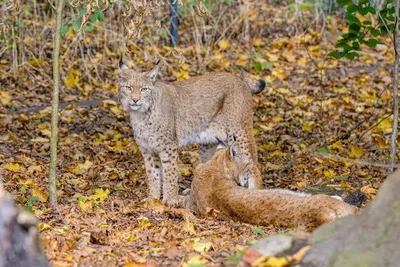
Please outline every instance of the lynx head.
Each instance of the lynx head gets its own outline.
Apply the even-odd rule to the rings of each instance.
[[[217,151],[214,157],[222,159],[223,164],[222,164],[221,168],[224,168],[224,173],[225,171],[227,177],[234,180],[238,184],[244,186],[248,181],[246,174],[246,172],[249,162],[246,156],[242,152],[237,142],[235,140],[229,147],[219,140],[218,139],[218,144]]]
[[[158,73],[158,65],[156,65],[154,69],[147,73],[138,73],[124,64],[121,57],[118,72],[120,77],[119,84],[119,95],[120,101],[124,109],[129,112],[133,111],[136,112],[147,112],[153,103],[153,100],[157,90],[157,88],[154,84]]]

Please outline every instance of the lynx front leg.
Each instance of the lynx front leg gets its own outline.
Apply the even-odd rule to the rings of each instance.
[[[145,167],[147,176],[148,192],[148,197],[152,199],[160,199],[161,195],[161,186],[162,182],[161,171],[160,165],[150,153],[146,152],[142,152],[142,154],[144,158]]]
[[[216,145],[214,144],[199,144],[199,152],[202,163],[204,163],[211,159],[215,153],[216,151]]]
[[[178,170],[177,166],[178,152],[177,146],[172,148],[168,148],[163,150],[159,155],[162,166],[162,171],[163,181],[162,185],[163,189],[162,188],[163,194],[163,202],[170,206],[177,206],[182,204],[178,194],[179,190],[178,183]]]

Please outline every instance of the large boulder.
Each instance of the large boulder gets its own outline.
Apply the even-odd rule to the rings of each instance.
[[[308,240],[312,247],[302,260],[301,265],[305,267],[320,266],[330,266],[335,267],[352,266],[375,267],[394,266],[400,266],[400,254],[398,251],[400,245],[400,169],[391,175],[387,179],[380,189],[375,200],[371,201],[369,205],[356,216],[350,216],[329,224],[324,225],[317,229]]]

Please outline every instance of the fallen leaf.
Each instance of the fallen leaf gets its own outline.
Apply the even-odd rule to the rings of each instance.
[[[218,46],[222,49],[224,49],[224,50],[228,48],[230,45],[229,41],[225,39],[223,39],[218,42]]]
[[[34,187],[32,190],[32,196],[37,196],[42,203],[47,202],[48,198],[48,194],[45,192],[41,190],[37,187]]]
[[[5,169],[13,172],[17,172],[21,170],[21,165],[18,163],[6,163],[0,166]]]
[[[349,151],[346,153],[352,158],[359,158],[363,156],[364,152],[363,147],[359,147],[351,145],[349,145]]]

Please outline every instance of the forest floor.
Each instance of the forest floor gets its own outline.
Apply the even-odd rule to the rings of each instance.
[[[4,170],[4,188],[14,196],[18,204],[33,212],[38,217],[42,244],[46,254],[54,266],[136,266],[149,265],[198,266],[204,264],[219,265],[225,260],[235,262],[235,257],[253,241],[277,232],[296,230],[281,228],[273,225],[266,227],[221,220],[215,215],[196,217],[183,210],[168,208],[156,201],[144,201],[147,191],[143,161],[133,138],[127,116],[116,101],[118,52],[93,46],[89,34],[83,37],[69,32],[64,41],[64,51],[70,51],[76,39],[93,50],[91,60],[69,52],[64,54],[62,75],[64,83],[61,99],[58,164],[58,207],[52,208],[48,205],[47,183],[49,156],[51,78],[51,58],[48,53],[42,58],[28,61],[15,71],[12,67],[12,61],[6,58],[0,60],[0,167]],[[334,49],[335,38],[329,31],[337,30],[338,21],[329,21],[323,34],[310,28],[296,34],[285,30],[295,27],[285,20],[284,13],[276,7],[266,6],[262,11],[274,20],[257,20],[257,27],[279,30],[264,33],[252,38],[249,47],[225,37],[213,46],[206,60],[208,71],[244,69],[267,81],[267,89],[259,95],[254,96],[254,132],[259,150],[259,157],[266,188],[285,188],[298,191],[317,192],[346,196],[357,189],[368,195],[368,201],[374,198],[377,190],[386,177],[391,127],[391,69],[389,64],[394,60],[392,47],[381,46],[377,49],[366,48],[359,59],[353,61],[332,59],[325,56]],[[197,75],[196,45],[185,43],[176,49],[186,57],[186,62],[181,66],[161,65],[161,80],[183,79]],[[180,149],[180,191],[189,188],[194,168],[199,161],[199,156],[194,146]],[[145,46],[134,51],[132,58],[140,70],[149,70],[155,63],[144,59],[155,55],[154,46]],[[157,48],[157,54],[166,55],[170,48],[161,46]]]

